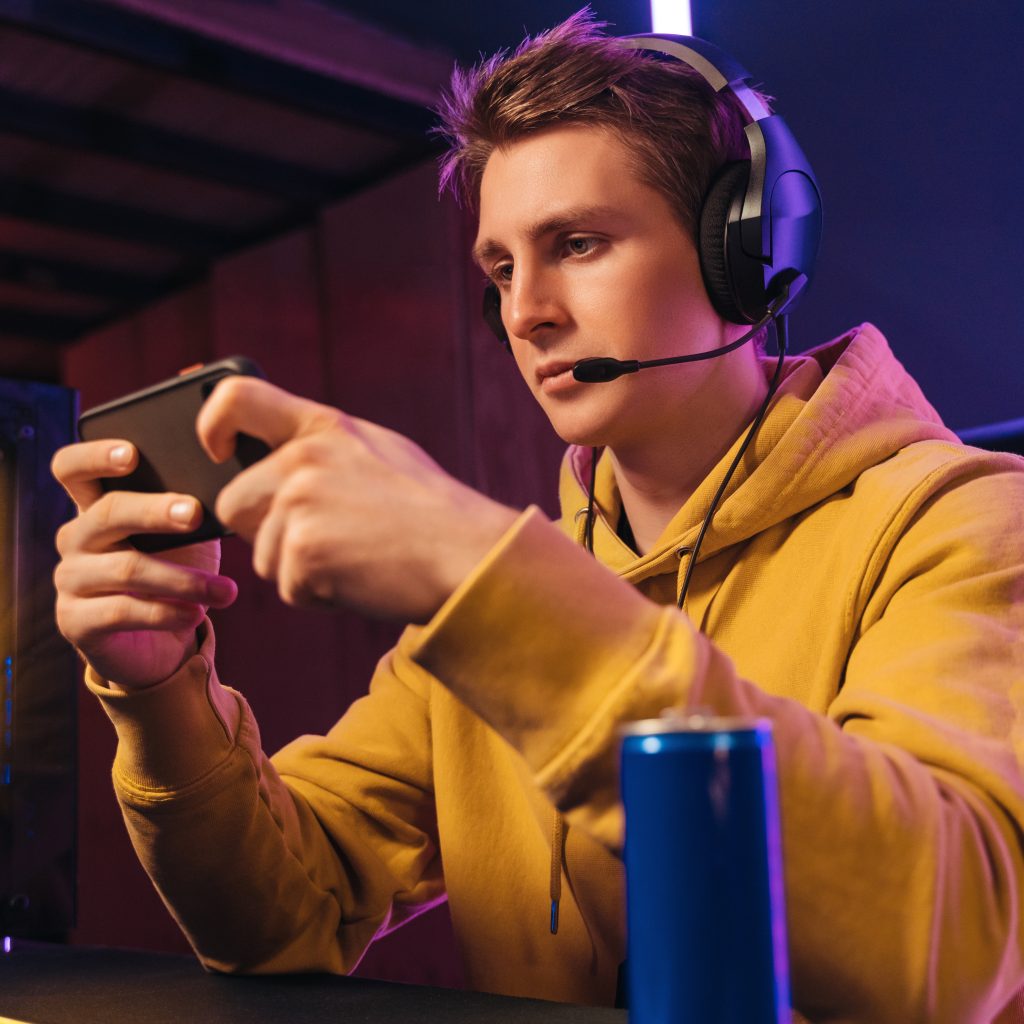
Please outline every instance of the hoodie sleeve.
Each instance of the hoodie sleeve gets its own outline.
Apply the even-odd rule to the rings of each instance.
[[[814,1021],[990,1022],[1024,983],[1022,712],[1024,657],[1024,473],[1004,460],[947,460],[918,484],[880,526],[862,578],[852,582],[847,604],[854,641],[827,715],[762,691],[676,609],[656,606],[595,562],[535,511],[523,515],[498,552],[464,583],[421,636],[414,657],[522,752],[542,785],[570,820],[618,851],[624,827],[617,780],[617,728],[627,720],[657,716],[664,708],[700,706],[721,714],[770,717],[778,755],[793,996],[796,1007]],[[502,644],[467,641],[501,635]]]
[[[115,692],[88,669],[85,683],[99,697],[119,736],[113,783],[135,849],[160,894],[206,967],[221,972],[351,971],[373,938],[432,905],[444,892],[431,778],[427,685],[419,682],[424,673],[409,663],[403,673],[395,670],[396,652],[382,659],[369,691],[325,737],[301,737],[270,760],[262,751],[257,724],[242,695],[220,683],[214,668],[213,630],[207,619],[201,650],[167,681],[134,693]],[[345,758],[344,751],[358,752],[358,760]]]

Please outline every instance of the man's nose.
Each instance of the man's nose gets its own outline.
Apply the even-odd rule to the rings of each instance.
[[[539,331],[559,326],[567,319],[556,276],[552,271],[520,264],[514,269],[509,288],[502,300],[502,313],[508,334],[527,340],[534,339]]]

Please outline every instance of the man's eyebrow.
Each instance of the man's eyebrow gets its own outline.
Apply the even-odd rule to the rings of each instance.
[[[585,224],[589,221],[617,216],[618,212],[614,207],[596,205],[576,207],[559,212],[536,223],[527,229],[526,236],[532,243],[547,235]],[[506,251],[507,247],[493,239],[485,239],[477,243],[472,250],[472,257],[478,265],[483,266],[490,260]]]

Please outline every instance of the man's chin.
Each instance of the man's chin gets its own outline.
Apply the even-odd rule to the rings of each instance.
[[[588,428],[581,425],[563,425],[552,420],[551,424],[559,438],[568,445],[583,447],[605,447],[608,443],[608,431],[593,427]]]

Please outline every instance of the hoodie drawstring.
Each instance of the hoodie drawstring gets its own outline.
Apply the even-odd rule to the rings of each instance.
[[[561,891],[562,862],[564,855],[565,833],[563,818],[559,812],[555,809],[551,840],[550,892],[551,905],[550,930],[551,934],[557,934],[559,919],[559,907]]]

